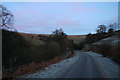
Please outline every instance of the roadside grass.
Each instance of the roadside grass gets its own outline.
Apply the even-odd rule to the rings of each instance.
[[[110,58],[115,62],[119,64],[120,64],[120,53],[119,55],[120,49],[120,36],[119,38],[120,31],[115,31],[114,34],[111,35],[111,33],[99,34],[93,34],[95,35],[92,34],[88,35],[86,39],[87,42],[88,40],[89,44],[86,44],[84,48],[85,51],[91,51],[101,54],[105,57],[109,57]]]
[[[91,45],[90,47],[90,51],[92,51],[103,55],[103,57],[109,57],[110,58],[117,63],[120,64],[120,53],[119,55],[120,50],[120,46],[113,46],[109,44],[103,44],[101,45]]]
[[[8,72],[6,72],[3,68],[2,77],[3,79],[10,78],[19,78],[19,76],[27,74],[30,74],[39,70],[41,70],[50,65],[53,64],[57,63],[68,58],[70,58],[74,56],[74,53],[70,53],[67,57],[64,57],[64,55],[59,56],[55,57],[54,58],[47,61],[43,61],[39,63],[33,62],[30,63],[30,64],[19,67],[15,72],[11,74]]]

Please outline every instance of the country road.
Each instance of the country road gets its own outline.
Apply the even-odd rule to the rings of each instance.
[[[22,78],[118,78],[118,64],[114,63],[111,59],[104,57],[102,57],[102,55],[92,52],[85,52],[79,51],[75,51],[75,56],[71,58],[67,59],[55,64],[53,64],[47,67],[43,70],[38,71],[34,73],[23,76],[20,77]]]
[[[64,74],[63,73],[61,77],[64,78],[108,78],[109,76],[104,70],[101,66],[99,62],[97,61],[95,61],[97,60],[93,58],[95,57],[89,56],[91,55],[84,53],[86,52],[82,52],[78,51],[80,57],[79,58],[76,62],[75,64],[74,62],[74,66],[73,64],[69,70],[67,70]]]

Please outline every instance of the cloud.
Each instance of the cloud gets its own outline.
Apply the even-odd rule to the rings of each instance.
[[[30,26],[28,27],[35,26],[46,26],[51,25],[50,21],[50,17],[45,14],[42,13],[42,12],[34,10],[30,10],[22,9],[24,10],[15,11],[14,13],[15,19],[15,23],[18,25],[27,27]]]
[[[70,28],[78,27],[79,25],[79,27],[83,25],[84,24],[84,20],[82,17],[82,20],[78,19],[80,18],[76,16],[79,16],[75,13],[74,14],[72,13],[71,15],[71,8],[72,10],[72,11],[77,12],[81,12],[82,10],[82,12],[86,11],[93,12],[97,12],[97,10],[95,9],[83,7],[82,5],[78,3],[73,3],[75,4],[71,4],[75,6],[69,6],[69,7],[66,12],[67,13],[61,14],[53,14],[55,13],[54,10],[52,14],[52,12],[46,13],[46,10],[43,10],[35,8],[36,9],[32,8],[28,9],[30,7],[25,8],[22,10],[16,10],[15,12],[16,24],[19,26],[16,26],[18,30],[23,30],[29,32],[27,31],[32,31],[32,30],[36,31],[41,30],[41,32],[45,32],[43,31],[47,32],[44,30],[50,30],[50,31],[56,28],[58,28],[58,26],[62,27],[63,29],[63,27],[67,28],[71,27]]]
[[[75,7],[71,9],[76,12],[81,12],[85,11],[90,12],[100,12],[100,10],[91,8],[86,8],[80,7],[82,8],[78,7],[80,8],[76,7],[75,9]]]
[[[61,26],[69,26],[67,27],[71,26],[75,25],[73,26],[80,25],[80,20],[76,19],[78,20],[75,19],[64,17],[60,19],[54,24]]]
[[[29,28],[30,29],[34,28],[39,29],[47,29],[52,30],[59,27],[66,27],[75,26],[79,26],[80,24],[80,20],[76,19],[72,19],[72,17],[66,16],[60,18],[59,19],[57,18],[50,18],[52,19],[48,18],[44,17],[46,18],[38,18],[36,19],[32,18],[35,20],[26,19],[28,20],[24,19],[26,20],[20,20],[20,21],[15,24],[17,24],[16,28],[19,30],[23,30],[21,29],[26,30]],[[51,16],[46,16],[49,17],[53,17]]]
[[[69,20],[65,19],[67,20],[62,20],[57,23],[58,25],[65,26],[77,25],[79,22],[78,20]]]

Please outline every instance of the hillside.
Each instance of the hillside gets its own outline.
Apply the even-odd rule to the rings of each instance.
[[[120,42],[120,38],[117,36],[113,35],[113,36],[100,40],[97,42],[96,42],[92,44],[97,45],[110,44],[115,46]]]
[[[103,34],[103,36],[106,35],[104,36],[108,35],[109,35],[109,36],[102,38],[101,36],[101,39],[97,40],[95,40],[97,41],[90,44],[86,44],[84,48],[84,50],[88,51],[92,51],[103,55],[104,57],[108,57],[115,61],[116,62],[120,64],[120,53],[119,55],[120,49],[120,43],[119,45],[120,41],[120,37],[119,34],[120,36],[120,31],[116,31],[112,33]],[[93,36],[93,39],[95,39],[95,36]]]
[[[37,38],[37,35],[22,33],[15,32],[4,30],[2,30],[2,66],[6,71],[13,72],[20,66],[22,65],[26,65],[32,62],[40,62],[46,60],[47,60],[51,57],[48,55],[46,57],[46,54],[48,54],[45,49],[47,46],[46,47],[46,42],[42,40],[39,40],[38,36]]]
[[[81,41],[85,40],[86,36],[87,35],[68,35],[68,38],[73,40],[75,44],[79,44]]]
[[[119,42],[120,42],[120,38],[119,33],[120,35],[120,31],[117,31],[113,33],[112,34],[112,35],[97,41],[98,42],[91,43],[94,45],[98,45],[109,44],[113,46],[118,46]],[[111,34],[112,33],[109,33],[107,34]]]
[[[20,35],[21,35],[28,41],[36,45],[40,44],[44,44],[46,42],[43,41],[41,37],[42,37],[43,36],[49,37],[51,35],[49,34],[32,34],[24,33],[20,33]],[[75,44],[78,44],[85,39],[86,35],[68,35],[67,37],[72,40],[73,40]],[[38,36],[42,36],[40,37]]]
[[[21,64],[21,60],[23,60],[28,57],[26,56],[29,54],[27,54],[30,50],[28,52],[28,49],[31,49],[31,44],[28,42],[18,33],[4,30],[2,30],[2,62],[3,60],[2,65],[6,68],[8,68],[14,65],[14,67],[20,65]],[[16,60],[18,63],[19,64],[16,64]]]
[[[52,36],[41,34],[30,34],[14,32],[12,31],[2,30],[2,60],[3,76],[1,77],[5,78],[8,77],[6,78],[16,77],[20,75],[28,73],[33,72],[36,70],[41,69],[46,66],[56,62],[73,56],[73,51],[72,53],[73,47],[73,42],[70,40],[65,36],[60,36],[62,35],[55,37],[57,36]],[[69,50],[67,49],[68,47],[69,49]],[[22,70],[24,71],[21,71]]]
[[[24,34],[26,33],[22,34],[19,35],[22,35],[26,40],[27,41],[35,45],[45,44],[44,43],[44,41],[40,40],[39,41],[38,35],[28,34]]]

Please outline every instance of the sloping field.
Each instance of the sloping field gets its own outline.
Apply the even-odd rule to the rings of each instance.
[[[39,36],[39,34],[27,34],[27,33],[20,33],[29,42],[35,45],[40,45],[40,44],[44,44],[45,43],[45,41],[39,39],[38,35]],[[45,36],[48,36],[48,35],[45,35]],[[44,37],[44,34],[43,34]],[[42,34],[41,35],[42,35]]]
[[[74,43],[78,44],[83,40],[85,39],[86,35],[69,35],[68,38],[73,40],[74,42]]]
[[[41,37],[37,37],[40,35],[43,36],[47,36],[47,37],[51,35],[49,34],[32,34],[24,33],[20,33],[26,40],[35,45],[44,44],[45,42],[45,41],[38,39]],[[74,43],[78,44],[83,40],[85,39],[86,35],[68,35],[68,38],[73,40]]]
[[[120,41],[119,37],[117,36],[113,36],[106,38],[98,41],[98,42],[92,44],[103,45],[101,44],[106,44],[117,45]]]

